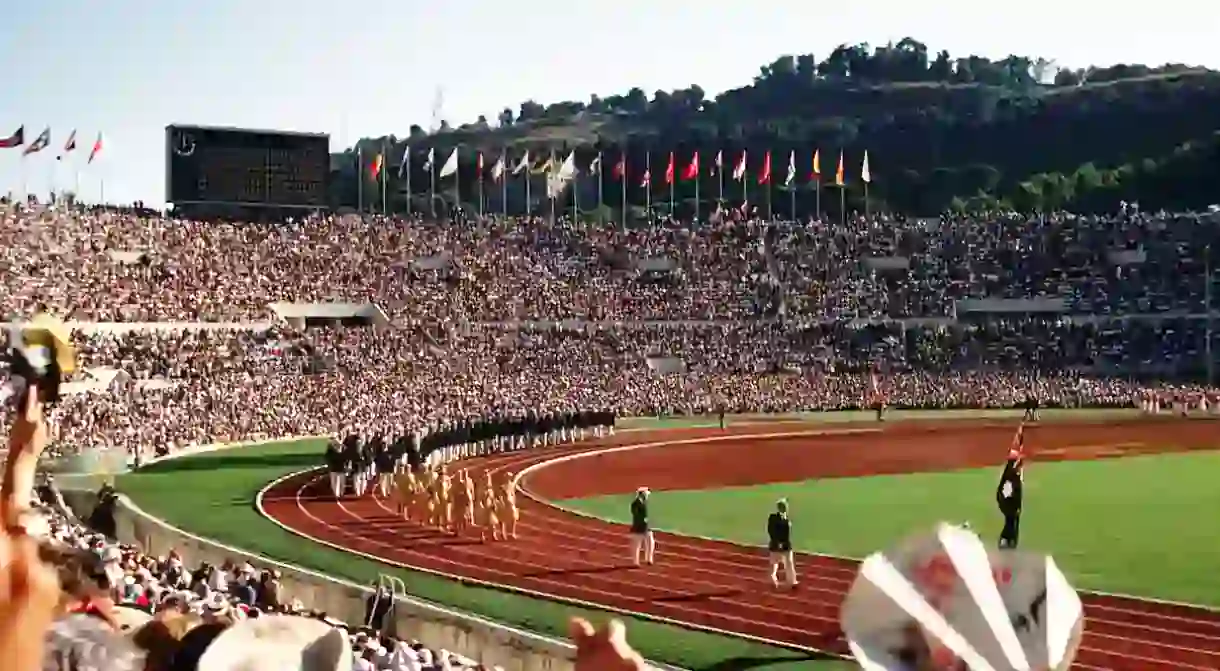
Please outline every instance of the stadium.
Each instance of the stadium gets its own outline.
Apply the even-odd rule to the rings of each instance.
[[[1215,581],[1220,433],[1212,250],[1220,214],[1206,206],[1156,211],[1125,201],[1078,216],[1059,209],[988,208],[919,217],[892,213],[878,151],[854,146],[578,146],[492,146],[437,132],[423,141],[369,142],[331,157],[326,135],[173,124],[164,130],[168,212],[59,197],[3,200],[3,301],[14,316],[10,349],[48,313],[67,323],[59,348],[76,356],[46,414],[38,494],[53,539],[80,573],[72,614],[105,613],[115,632],[151,632],[167,607],[186,626],[160,649],[135,633],[107,638],[93,650],[152,668],[156,649],[186,650],[190,632],[211,628],[198,669],[251,654],[232,633],[275,614],[326,624],[294,635],[337,641],[334,655],[305,669],[586,669],[566,640],[571,616],[623,621],[632,647],[656,669],[855,668],[840,612],[865,558],[938,521],[967,526],[989,545],[1009,532],[995,492],[1006,461],[1023,463],[1020,549],[1052,555],[1084,602],[1084,630],[1071,669],[1150,671],[1220,669],[1220,594]],[[768,578],[768,515],[779,500],[791,514],[796,583],[777,589]],[[468,526],[451,523],[449,478],[468,480],[514,528],[490,539],[467,485]],[[656,562],[630,556],[642,493]],[[430,488],[404,488],[397,478],[440,471]],[[19,132],[5,149],[43,150]],[[29,419],[18,409],[9,423],[14,436]],[[76,635],[53,628],[52,649]]]

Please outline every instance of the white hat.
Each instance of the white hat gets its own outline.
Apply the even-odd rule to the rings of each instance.
[[[642,486],[637,489],[637,494],[645,494],[650,493],[650,489],[646,486]]]
[[[352,650],[342,632],[312,618],[283,615],[270,615],[258,618],[245,620],[226,629],[207,648],[197,666],[212,671],[231,671],[248,668],[257,668],[269,671],[351,671],[353,667]]]

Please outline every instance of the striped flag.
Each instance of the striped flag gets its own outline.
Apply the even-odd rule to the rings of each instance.
[[[61,160],[67,154],[76,149],[76,130],[73,128],[61,152],[57,157],[57,160]]]

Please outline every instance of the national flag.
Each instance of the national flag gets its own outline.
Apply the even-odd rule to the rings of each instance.
[[[668,161],[664,177],[665,184],[670,185],[674,183],[675,179],[675,153],[670,151]]]
[[[491,170],[491,177],[493,181],[500,181],[503,177],[505,170],[505,157],[502,155],[492,167]]]
[[[24,126],[20,126],[13,134],[5,138],[0,139],[0,148],[13,148],[21,146],[24,144]]]
[[[698,179],[700,172],[699,157],[699,153],[695,152],[683,175],[683,180],[689,181]]]
[[[34,141],[27,146],[23,152],[23,156],[27,156],[41,151],[45,149],[49,146],[51,138],[49,126],[44,131],[37,136]]]
[[[99,132],[93,145],[90,152],[87,163],[90,164],[99,156],[103,148],[103,136],[101,132]]]
[[[614,166],[613,173],[614,178],[618,180],[623,180],[625,181],[627,169],[625,156],[621,156]]]
[[[589,167],[589,175],[600,175],[602,155],[600,151],[591,163]]]
[[[841,150],[838,162],[835,177],[834,185],[841,187],[845,185],[844,155]]]
[[[424,166],[424,170],[430,172],[435,169],[435,148],[430,148],[427,155]]]
[[[723,172],[723,154],[722,150],[717,152],[710,172],[712,176]]]
[[[1023,421],[1018,427],[1014,436],[1012,442],[1008,455],[1008,460],[1012,461],[1015,460],[1020,461],[1024,456],[1024,431],[1025,425]]]
[[[785,181],[785,186],[790,186],[795,182],[796,176],[795,151],[790,151],[788,170]]]
[[[531,162],[529,150],[528,152],[527,150],[512,171],[512,175],[516,175],[520,174],[529,168]]]
[[[73,128],[66,142],[62,151],[58,157],[57,155],[57,160],[62,160],[63,156],[76,149],[76,130]]]
[[[866,149],[863,157],[861,173],[861,181],[867,184],[871,182],[871,178],[868,153]]]
[[[575,162],[575,153],[573,150],[553,174],[548,177],[548,193],[549,197],[554,198],[558,197],[566,187],[568,183],[574,179],[577,173]]]
[[[747,153],[743,151],[733,171],[732,178],[737,181],[742,181],[745,177],[747,169]]]
[[[758,177],[758,184],[769,184],[771,180],[771,153],[769,150],[765,153],[763,165]]]
[[[484,175],[484,157],[481,151],[477,153],[476,165],[476,169],[479,179],[482,180]]]
[[[439,172],[438,177],[442,179],[458,173],[458,149],[455,147],[446,161],[442,166]]]
[[[379,152],[373,159],[370,165],[370,174],[372,179],[375,180],[380,177],[384,162],[384,155]]]
[[[398,168],[397,175],[399,179],[403,179],[406,176],[410,169],[410,158],[411,150],[409,145],[404,147],[404,152]]]
[[[640,186],[645,188],[650,186],[651,182],[651,172],[650,167],[646,167],[641,179]]]
[[[815,150],[813,157],[812,166],[811,180],[820,182],[821,177],[820,164],[820,154],[819,150]]]
[[[549,157],[532,170],[533,173],[538,174],[549,174],[554,168],[554,156]]]

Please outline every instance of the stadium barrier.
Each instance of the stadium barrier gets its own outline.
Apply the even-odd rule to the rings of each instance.
[[[150,554],[163,555],[175,549],[189,565],[205,562],[218,566],[227,561],[245,561],[261,570],[279,570],[285,600],[298,599],[309,608],[324,611],[328,617],[350,623],[366,622],[370,600],[376,598],[378,586],[388,586],[395,597],[395,606],[386,624],[385,631],[402,638],[419,640],[432,649],[445,649],[478,661],[486,666],[500,666],[509,671],[574,671],[575,648],[567,641],[525,630],[405,595],[405,586],[400,579],[385,576],[374,585],[361,585],[223,544],[188,532],[146,513],[125,495],[121,495],[115,513],[117,537],[120,542],[137,545]],[[70,508],[82,519],[88,519],[95,501],[94,491],[83,488],[66,489],[63,493]],[[144,464],[188,456],[276,441],[255,440],[190,447]],[[677,667],[649,662],[650,667],[663,671],[683,671]],[[295,441],[310,438],[298,436],[283,441]]]

